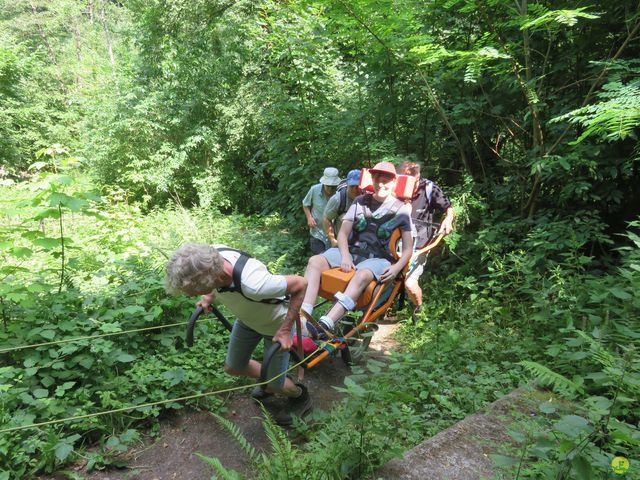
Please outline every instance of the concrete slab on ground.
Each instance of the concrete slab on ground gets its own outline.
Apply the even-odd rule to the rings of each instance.
[[[514,391],[485,407],[478,413],[470,416],[406,452],[402,458],[391,460],[374,474],[374,478],[394,480],[478,480],[492,478],[496,473],[490,454],[505,454],[505,447],[513,446],[514,440],[506,433],[517,416],[535,414],[539,400],[535,398],[539,392],[530,388],[523,388]]]

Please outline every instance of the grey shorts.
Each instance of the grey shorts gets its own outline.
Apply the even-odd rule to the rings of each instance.
[[[405,278],[405,282],[411,282],[418,283],[420,276],[423,274],[425,265],[427,260],[428,253],[421,255],[413,262],[411,264]]]
[[[272,336],[263,335],[250,328],[237,319],[233,326],[229,341],[227,354],[225,362],[228,366],[234,369],[241,369],[247,366],[258,343],[262,340],[264,341],[264,351],[266,352],[272,344]],[[282,373],[287,370],[289,363],[289,352],[278,352],[272,357],[267,374],[267,378],[272,378]],[[285,379],[285,375],[280,376],[268,385],[276,390],[281,390],[284,384]]]
[[[309,247],[312,254],[316,255],[322,253],[327,247],[327,245],[321,240],[311,236],[309,239]]]
[[[379,258],[370,258],[356,263],[356,270],[368,269],[372,272],[376,280],[378,280],[382,274],[391,264],[390,260]],[[340,267],[342,259],[339,249],[336,246],[327,250],[321,254],[327,261],[331,267]]]

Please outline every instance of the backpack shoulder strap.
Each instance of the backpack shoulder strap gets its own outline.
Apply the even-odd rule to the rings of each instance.
[[[232,273],[233,286],[220,288],[217,290],[221,293],[228,292],[234,292],[239,293],[246,299],[250,301],[269,304],[283,303],[285,300],[276,298],[272,299],[254,300],[246,296],[242,291],[241,276],[245,266],[249,259],[253,258],[250,254],[233,248],[224,247],[217,249],[219,252],[224,251],[230,251],[239,253],[240,255],[235,264]]]
[[[405,203],[398,199],[395,199],[395,200],[388,212],[389,216],[391,214],[395,215],[399,210],[399,209],[405,205]]]
[[[235,264],[233,269],[232,276],[234,286],[237,290],[239,292],[244,295],[242,291],[241,278],[242,272],[247,262],[251,257],[242,253]]]
[[[339,200],[338,215],[340,215],[346,211],[347,193],[347,189],[345,188],[339,191],[339,196],[340,194]]]
[[[427,201],[430,205],[433,191],[434,184],[431,180],[426,180],[425,190]]]
[[[247,253],[234,248],[223,247],[216,250],[220,252],[225,251],[229,251],[239,253],[240,255],[235,264],[233,269],[232,276],[233,286],[227,287],[223,287],[218,290],[221,292],[236,292],[241,293],[244,297],[241,287],[241,278],[242,272],[248,260],[253,257]]]

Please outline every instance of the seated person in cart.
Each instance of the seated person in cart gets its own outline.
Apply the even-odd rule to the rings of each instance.
[[[336,323],[349,311],[353,310],[360,295],[373,279],[384,283],[392,281],[402,270],[410,259],[412,254],[412,239],[411,206],[393,196],[396,178],[396,169],[391,162],[380,162],[369,170],[373,183],[373,194],[367,194],[357,197],[345,215],[338,236],[338,247],[331,248],[309,259],[305,275],[308,285],[302,306],[302,310],[311,317],[319,289],[322,273],[330,268],[339,267],[345,272],[356,271],[344,292],[338,292],[334,295],[337,301],[326,315],[322,316],[318,322],[320,327],[330,332],[334,331]],[[389,248],[389,239],[394,229],[400,229],[402,241],[402,254],[395,264]],[[306,325],[311,336],[316,336],[315,327],[308,321]]]
[[[266,393],[280,393],[289,399],[290,412],[274,417],[277,423],[284,426],[292,424],[292,414],[302,417],[311,409],[311,401],[306,387],[281,374],[287,370],[289,361],[289,351],[292,345],[292,328],[298,316],[307,283],[304,278],[296,275],[272,275],[263,263],[237,250],[220,245],[186,244],[174,252],[166,267],[167,289],[173,292],[180,291],[188,295],[202,295],[202,299],[196,304],[208,311],[215,297],[238,317],[233,326],[224,367],[226,374],[260,378],[261,364],[251,356],[260,341],[264,342],[266,352],[273,342],[279,342],[282,346],[269,365],[268,378],[276,378],[267,386]],[[254,393],[254,398],[261,398]],[[260,389],[260,396],[264,396]]]

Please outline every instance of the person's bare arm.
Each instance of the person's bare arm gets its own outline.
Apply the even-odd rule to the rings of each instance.
[[[349,272],[355,268],[352,257],[349,250],[348,240],[353,227],[353,221],[345,219],[343,222],[339,232],[337,241],[341,256],[341,269],[345,272]]]
[[[307,225],[311,228],[315,228],[317,226],[317,222],[316,221],[312,215],[310,210],[309,207],[303,206],[303,210],[306,216],[307,221]]]
[[[447,235],[453,231],[453,221],[455,217],[454,208],[451,206],[446,209],[444,218],[443,218],[438,234],[443,233]]]
[[[323,219],[323,223],[325,232],[330,240],[330,244],[333,248],[338,246],[338,242],[335,233],[332,222],[328,217],[324,216]]]
[[[402,250],[401,255],[397,262],[389,266],[382,274],[380,278],[380,282],[386,283],[394,279],[402,270],[411,258],[413,251],[413,239],[411,231],[402,231]]]
[[[303,277],[296,275],[287,275],[285,278],[287,282],[287,292],[290,296],[288,310],[282,324],[272,339],[273,343],[278,342],[281,344],[281,350],[290,350],[293,342],[291,333],[294,324],[299,315],[300,310],[307,286],[307,280]]]

